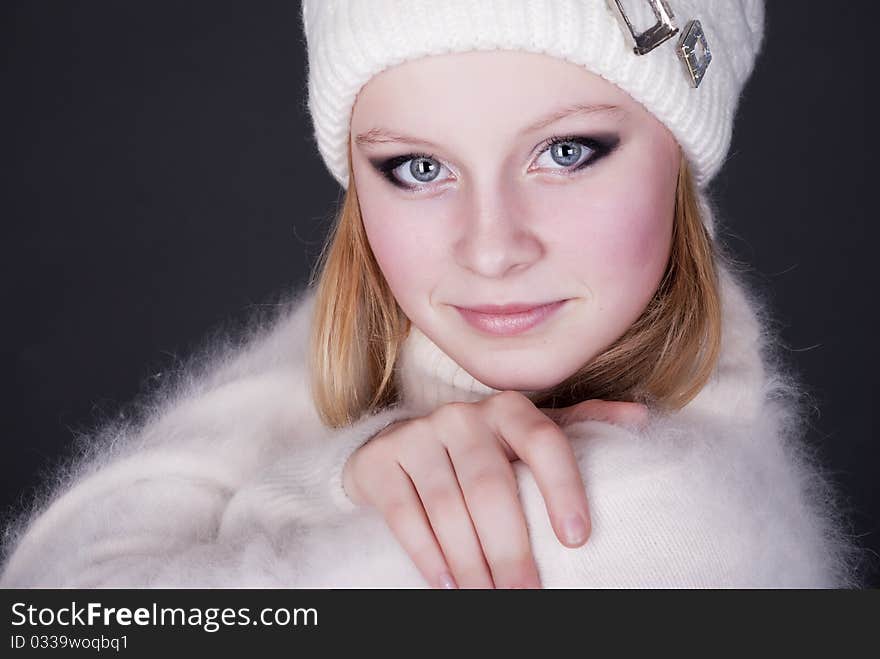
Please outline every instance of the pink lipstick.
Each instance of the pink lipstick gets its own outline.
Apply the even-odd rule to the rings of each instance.
[[[567,300],[560,300],[555,302],[539,305],[524,303],[505,305],[485,305],[474,307],[456,307],[464,319],[472,326],[481,331],[498,336],[513,336],[524,332],[540,324],[551,316],[564,305]]]

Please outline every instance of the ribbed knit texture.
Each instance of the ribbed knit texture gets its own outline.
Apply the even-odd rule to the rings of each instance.
[[[668,0],[681,32],[646,55],[636,56],[616,17],[604,0],[303,0],[303,24],[308,46],[308,102],[318,149],[332,176],[346,189],[348,185],[347,151],[351,112],[360,88],[380,71],[405,61],[429,55],[477,50],[512,49],[552,55],[582,66],[624,89],[666,125],[679,142],[694,171],[697,184],[703,188],[721,168],[731,143],[733,121],[741,90],[751,72],[764,35],[764,0]],[[700,19],[713,57],[701,86],[692,88],[683,63],[675,53],[680,35],[689,19]],[[633,24],[641,30],[655,22],[648,4],[642,0],[628,0],[625,4]]]
[[[450,401],[475,402],[498,391],[480,382],[454,361],[414,325],[412,325],[398,360],[397,377],[398,386],[409,406],[420,413],[425,414]]]

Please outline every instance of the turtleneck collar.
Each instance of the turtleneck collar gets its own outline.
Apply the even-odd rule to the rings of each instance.
[[[409,333],[403,344],[396,371],[397,383],[403,404],[421,414],[425,414],[442,405],[453,401],[470,402],[481,400],[499,391],[484,384],[475,378],[456,362],[411,322]]]
[[[743,285],[724,266],[719,271],[722,312],[721,351],[717,365],[710,378],[695,398],[680,410],[685,413],[709,414],[733,417],[743,420],[751,418],[756,414],[767,383],[761,349],[763,333],[756,311],[756,301],[750,298]],[[423,415],[444,404],[455,401],[475,402],[500,391],[480,382],[456,362],[411,322],[409,333],[403,344],[398,360],[395,376],[403,404]]]

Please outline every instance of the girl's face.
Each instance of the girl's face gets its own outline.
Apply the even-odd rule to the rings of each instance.
[[[411,60],[375,75],[358,93],[351,120],[351,145],[354,177],[367,236],[378,263],[401,309],[424,334],[474,377],[494,389],[539,390],[557,385],[611,345],[638,319],[660,283],[670,252],[680,151],[668,129],[625,92],[586,69],[551,56],[515,51],[472,51]],[[493,316],[461,310],[488,305],[542,305],[566,301],[534,312]]]

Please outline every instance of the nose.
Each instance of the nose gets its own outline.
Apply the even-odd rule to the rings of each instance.
[[[460,266],[485,278],[500,278],[515,271],[524,270],[541,258],[544,249],[540,241],[531,228],[522,209],[517,207],[515,198],[501,193],[491,193],[476,197],[470,211],[465,211],[460,235],[454,246],[455,258]]]

